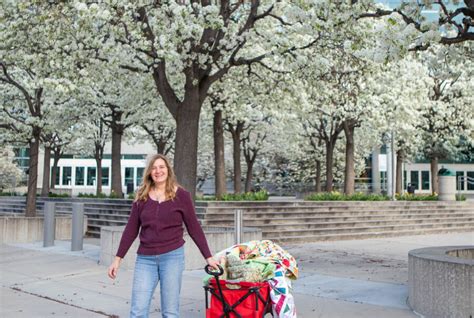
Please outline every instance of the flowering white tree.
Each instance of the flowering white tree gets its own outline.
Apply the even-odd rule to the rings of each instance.
[[[431,46],[422,56],[422,62],[426,66],[431,88],[427,101],[418,105],[417,109],[420,115],[420,121],[417,126],[422,135],[424,156],[430,160],[431,166],[431,177],[432,191],[438,194],[438,160],[448,157],[458,150],[454,147],[460,142],[461,135],[469,138],[474,127],[472,118],[466,117],[466,114],[472,114],[474,110],[472,93],[474,86],[472,79],[474,69],[472,65],[465,65],[462,61],[462,55],[455,59],[451,56],[462,53],[457,47]],[[472,43],[465,44],[472,49]]]
[[[153,78],[157,90],[176,123],[175,166],[178,180],[193,193],[196,181],[197,138],[201,108],[210,87],[233,67],[250,64],[261,61],[269,55],[292,50],[312,43],[314,39],[298,36],[302,31],[301,20],[305,18],[304,9],[309,3],[304,2],[254,1],[247,2],[223,0],[216,3],[205,0],[201,1],[179,1],[174,0],[165,2],[147,1],[139,2],[123,1],[91,3],[84,1],[76,1],[77,17],[91,29],[82,37],[83,46],[99,60],[116,63],[131,71],[148,73]],[[260,50],[254,50],[248,55],[243,54],[245,47],[257,46]]]
[[[4,146],[0,151],[0,191],[16,186],[22,178],[24,173],[23,172],[14,161],[14,153],[10,147]]]
[[[10,127],[15,129],[23,136],[29,135],[24,141],[29,145],[30,153],[30,160],[28,172],[28,190],[25,216],[32,216],[36,215],[36,198],[38,157],[41,133],[47,119],[43,116],[48,109],[55,107],[58,100],[64,99],[65,95],[76,88],[64,75],[75,65],[73,55],[64,54],[62,49],[69,40],[65,34],[57,30],[67,30],[72,22],[60,13],[65,5],[47,2],[25,2],[3,1],[0,5],[0,65],[1,70],[0,77],[2,100],[7,101],[2,104],[2,117],[8,117]]]
[[[354,15],[358,18],[376,17],[385,17],[387,23],[385,28],[380,30],[380,39],[383,47],[387,48],[391,53],[418,50],[425,50],[434,43],[439,43],[443,45],[453,45],[474,40],[474,5],[471,0],[457,1],[459,0],[448,0],[400,1],[400,5],[396,8],[392,9],[385,8],[380,5],[375,5],[369,0],[357,1],[352,1],[367,9],[363,14],[359,12]],[[433,19],[428,19],[425,12],[428,11],[432,14],[437,12],[437,17]]]

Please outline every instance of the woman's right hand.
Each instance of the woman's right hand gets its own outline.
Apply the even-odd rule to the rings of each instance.
[[[116,278],[119,267],[122,260],[123,259],[117,256],[116,256],[114,260],[110,266],[109,265],[108,271],[108,275],[111,279],[115,279]]]

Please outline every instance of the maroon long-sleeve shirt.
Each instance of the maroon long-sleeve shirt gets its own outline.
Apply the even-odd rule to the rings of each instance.
[[[183,238],[184,229],[182,224],[184,223],[189,234],[198,247],[204,259],[212,256],[208,246],[207,241],[197,218],[190,193],[182,188],[178,187],[175,198],[160,203],[148,197],[147,201],[135,201],[132,206],[131,214],[122,236],[118,250],[116,255],[123,258],[139,233],[140,243],[137,253],[145,255],[156,255],[165,253],[181,247],[185,242]]]

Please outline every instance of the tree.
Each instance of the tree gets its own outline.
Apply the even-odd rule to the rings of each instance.
[[[149,2],[145,5],[127,1],[122,1],[111,4],[103,2],[89,5],[85,2],[76,2],[77,16],[88,23],[91,33],[97,35],[95,38],[84,37],[84,46],[100,60],[117,62],[125,69],[137,72],[145,72],[152,76],[157,90],[166,106],[176,122],[176,138],[174,162],[178,180],[194,194],[196,182],[197,138],[201,108],[211,86],[233,67],[258,63],[268,56],[297,49],[297,45],[306,46],[314,42],[308,35],[305,39],[297,34],[302,31],[302,19],[306,18],[304,12],[305,4],[290,2],[271,1],[264,3],[259,1],[243,2],[222,1],[216,3],[204,1],[188,1]],[[257,47],[250,55],[242,55],[245,47]],[[102,19],[98,26],[97,16]]]
[[[460,60],[447,58],[449,54],[455,54],[460,52],[453,52],[456,48],[433,46],[423,54],[423,62],[427,68],[427,74],[431,81],[431,90],[428,97],[429,101],[417,106],[421,119],[417,127],[422,132],[423,146],[423,155],[430,160],[432,193],[439,193],[438,180],[438,160],[448,157],[457,151],[455,147],[459,142],[461,136],[469,136],[472,129],[472,122],[465,120],[465,114],[472,113],[472,92],[474,88],[472,81],[473,70],[472,65],[465,68],[464,63],[455,63]]]
[[[387,22],[391,25],[396,27],[392,31],[398,28],[400,30],[407,29],[410,35],[404,39],[400,38],[398,44],[403,43],[410,50],[425,50],[434,43],[439,43],[445,45],[453,45],[474,40],[474,25],[472,21],[474,18],[474,3],[470,0],[464,0],[462,5],[459,1],[443,0],[427,0],[423,1],[402,1],[399,7],[392,9],[379,8],[374,7],[371,1],[360,1],[365,2],[366,12],[354,14],[358,19],[370,17],[388,17]],[[391,33],[390,26],[383,34],[382,41],[395,43],[391,40],[397,38],[396,34]],[[439,14],[438,19],[428,20],[424,14],[425,9]],[[360,2],[356,0],[352,3]]]
[[[70,40],[65,32],[57,32],[57,30],[67,30],[73,23],[60,13],[66,4],[60,3],[24,2],[18,3],[2,2],[0,9],[0,27],[2,31],[0,35],[0,66],[1,70],[0,79],[3,100],[9,101],[3,104],[2,115],[8,117],[11,121],[8,125],[19,125],[22,129],[14,128],[23,132],[28,131],[28,139],[24,140],[29,145],[30,153],[30,160],[28,172],[28,189],[25,216],[36,216],[36,211],[37,167],[41,133],[45,122],[43,117],[48,108],[55,106],[54,101],[61,99],[75,87],[64,75],[71,70],[70,66],[75,65],[71,55],[63,54],[63,48],[68,46]]]
[[[23,172],[14,162],[14,153],[10,147],[3,147],[0,151],[0,191],[6,189],[15,187],[23,177]]]

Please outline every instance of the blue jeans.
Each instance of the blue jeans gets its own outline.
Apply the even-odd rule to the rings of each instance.
[[[132,292],[132,299],[130,317],[135,318],[141,317],[147,318],[149,315],[151,301],[158,282],[160,282],[161,308],[162,316],[164,318],[179,317],[179,298],[182,279],[182,273],[184,269],[184,246],[175,250],[159,255],[137,255],[134,276]]]

